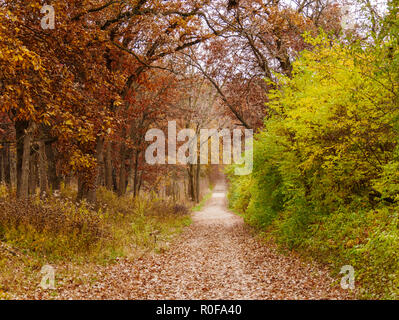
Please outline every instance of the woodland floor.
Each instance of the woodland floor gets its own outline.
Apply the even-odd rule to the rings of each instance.
[[[89,284],[66,284],[57,289],[57,299],[347,299],[351,297],[339,287],[339,281],[330,277],[328,271],[314,264],[306,263],[294,255],[287,256],[280,253],[273,247],[263,244],[253,236],[240,217],[228,212],[226,208],[225,187],[221,184],[215,187],[213,195],[204,209],[193,214],[193,224],[185,230],[166,252],[146,256],[135,262],[122,261],[98,270],[99,281]],[[45,294],[39,298],[52,298]]]

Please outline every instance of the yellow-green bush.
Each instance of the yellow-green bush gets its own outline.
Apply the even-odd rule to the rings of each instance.
[[[398,147],[399,131],[399,85],[398,0],[391,2],[390,12],[383,25],[385,32],[380,38],[374,37],[373,43],[357,43],[350,45],[329,39],[323,35],[315,39],[306,36],[313,49],[302,53],[301,57],[295,62],[292,78],[281,77],[274,92],[269,97],[268,108],[270,115],[265,121],[265,128],[257,135],[254,145],[254,170],[250,177],[230,176],[231,186],[229,199],[231,207],[245,212],[246,221],[254,226],[270,232],[281,246],[302,251],[330,265],[337,273],[343,265],[350,264],[355,268],[358,284],[362,286],[361,294],[367,297],[397,298],[399,277],[399,226],[397,222],[399,193],[399,151]]]

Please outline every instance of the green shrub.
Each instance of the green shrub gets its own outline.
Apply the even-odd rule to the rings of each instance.
[[[349,45],[333,41],[322,35],[316,39],[306,38],[313,47],[312,51],[305,51],[295,63],[292,78],[281,77],[275,91],[269,95],[268,109],[271,113],[265,121],[265,127],[254,139],[254,169],[250,176],[234,176],[234,165],[227,170],[230,182],[229,200],[231,208],[243,214],[246,222],[273,237],[281,247],[299,251],[331,266],[334,272],[339,272],[341,267],[348,264],[354,266],[361,296],[371,298],[397,298],[399,291],[399,235],[398,216],[399,184],[398,122],[399,71],[394,66],[399,60],[399,43],[391,39],[397,39],[397,30],[392,28],[392,38],[378,39],[371,45]],[[387,51],[392,57],[392,64],[386,63]],[[393,6],[395,14],[390,17],[397,20],[397,6]],[[389,34],[389,28],[398,24],[386,24]]]

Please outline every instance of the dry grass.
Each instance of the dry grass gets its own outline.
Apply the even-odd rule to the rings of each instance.
[[[98,202],[95,207],[84,202],[73,202],[73,191],[69,189],[62,190],[61,194],[42,197],[37,196],[25,201],[16,200],[14,194],[1,186],[0,191],[0,299],[24,295],[28,292],[36,290],[41,278],[40,271],[43,265],[48,264],[57,266],[57,276],[60,281],[90,281],[94,275],[92,271],[96,266],[114,262],[121,258],[135,259],[150,251],[161,252],[165,250],[168,244],[181,229],[190,223],[189,210],[184,206],[151,196],[134,199],[132,196],[118,197],[113,193],[103,189],[98,191]]]

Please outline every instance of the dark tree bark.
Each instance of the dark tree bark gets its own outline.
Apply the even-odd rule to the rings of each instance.
[[[114,189],[113,184],[113,179],[112,174],[113,170],[112,163],[112,147],[110,142],[108,142],[106,146],[105,153],[105,160],[104,164],[105,170],[104,176],[105,174],[105,186],[108,190],[112,190]]]
[[[192,201],[196,202],[195,182],[195,173],[194,171],[195,169],[193,164],[189,164],[189,165],[188,169],[187,167],[189,184],[188,186],[189,196]]]
[[[29,195],[29,187],[30,165],[31,143],[31,133],[28,127],[25,131],[25,133],[23,137],[22,154],[19,185],[17,196],[21,199],[27,199]]]
[[[16,163],[17,163],[16,156],[16,152],[13,152],[13,151],[10,146],[8,146],[7,159],[7,163],[6,178],[7,180],[7,174],[9,175],[8,179],[10,187],[15,187],[17,186],[17,182]]]
[[[11,165],[10,160],[11,162],[10,153],[10,145],[8,144],[2,147],[4,148],[1,150],[2,154],[1,164],[2,176],[2,180],[5,184],[10,185],[11,185]]]
[[[88,187],[86,183],[82,177],[78,177],[78,188],[77,197],[77,201],[80,201],[86,198],[87,198],[88,191]]]
[[[2,148],[0,150],[0,182],[4,183],[5,181],[5,162],[4,160],[6,155],[4,147],[2,145]]]
[[[115,192],[117,192],[118,188],[117,179],[117,175],[116,170],[114,167],[112,170],[112,174],[113,190]]]
[[[38,154],[39,160],[39,165],[38,163],[39,171],[39,181],[41,195],[43,193],[47,193],[48,188],[47,173],[47,167],[45,150],[45,146],[44,142],[39,142],[39,156]]]
[[[25,181],[22,181],[23,177],[23,164],[24,148],[25,142],[24,140],[25,136],[25,132],[29,126],[29,122],[25,121],[15,121],[16,143],[16,157],[17,155],[16,163],[16,167],[17,189],[17,193],[18,197],[23,197],[24,192],[27,191],[27,180],[26,183],[26,190],[22,191],[21,187],[23,182],[25,183]]]
[[[103,151],[104,147],[104,139],[102,138],[98,138],[97,141],[96,150],[96,154],[97,166],[96,171],[95,184],[90,187],[89,187],[88,191],[87,198],[89,202],[94,203],[97,201],[96,192],[99,185],[100,187],[101,177],[101,172],[104,165],[104,155]]]
[[[195,189],[196,197],[196,202],[198,203],[200,199],[200,172],[201,168],[200,163],[200,152],[198,152],[197,160],[196,171],[196,191]]]
[[[120,162],[121,160],[119,176],[118,195],[120,196],[124,195],[126,192],[127,185],[126,164],[126,147],[124,143],[122,143],[120,153]]]
[[[60,189],[61,181],[61,176],[57,175],[56,162],[55,147],[50,143],[46,143],[45,146],[45,152],[47,160],[48,178],[48,182],[51,187],[53,191],[58,190]]]
[[[139,185],[138,167],[139,163],[140,150],[137,149],[135,153],[134,173],[133,186],[134,197],[136,197],[138,193]]]
[[[36,154],[36,152],[31,149],[31,153],[29,167],[30,172],[29,177],[29,194],[31,195],[35,194],[37,185],[39,180],[38,171],[38,154]]]

